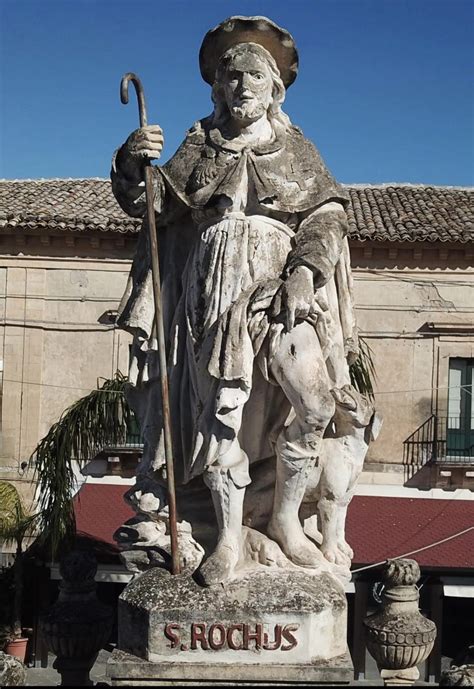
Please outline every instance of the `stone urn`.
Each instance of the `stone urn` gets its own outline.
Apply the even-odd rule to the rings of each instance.
[[[387,562],[383,578],[384,590],[380,609],[365,620],[367,648],[376,661],[385,685],[412,684],[420,676],[416,666],[428,657],[433,647],[436,636],[436,625],[421,614],[418,607],[419,593],[416,584],[420,577],[420,570],[416,561],[409,559],[400,559]]]
[[[113,623],[113,611],[111,607],[100,602],[96,594],[97,585],[94,579],[97,569],[97,561],[91,553],[80,551],[73,551],[61,561],[60,572],[63,580],[60,584],[60,593],[57,601],[40,619],[41,630],[49,650],[57,656],[53,666],[61,675],[61,686],[87,686],[92,685],[89,674],[100,650],[109,641]]]

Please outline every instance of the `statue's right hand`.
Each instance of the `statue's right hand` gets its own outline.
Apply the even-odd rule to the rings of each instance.
[[[164,142],[162,128],[157,125],[151,125],[137,129],[131,133],[125,143],[125,147],[129,155],[137,162],[142,165],[146,164],[148,161],[159,158],[161,154]]]

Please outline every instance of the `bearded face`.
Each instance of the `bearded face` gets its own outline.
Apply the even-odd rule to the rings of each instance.
[[[269,67],[259,56],[243,50],[232,57],[227,67],[222,83],[225,100],[231,117],[242,122],[252,123],[265,115],[272,102],[273,81]]]

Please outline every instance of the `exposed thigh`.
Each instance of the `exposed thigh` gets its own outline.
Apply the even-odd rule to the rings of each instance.
[[[302,414],[306,416],[311,411],[317,412],[322,407],[326,407],[326,414],[331,418],[334,406],[334,402],[330,392],[330,381],[317,334],[313,326],[305,321],[296,325],[290,332],[286,332],[281,335],[279,346],[272,357],[271,364],[271,373],[281,387],[289,401],[294,408],[297,415]]]

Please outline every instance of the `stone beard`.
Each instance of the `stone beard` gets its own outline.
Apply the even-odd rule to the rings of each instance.
[[[177,475],[180,548],[183,564],[193,570],[207,553],[199,572],[206,585],[226,582],[252,567],[303,568],[347,573],[352,552],[344,537],[345,514],[375,426],[374,409],[350,383],[349,365],[358,352],[353,306],[346,215],[347,195],[329,173],[315,148],[281,110],[289,80],[270,50],[259,44],[258,30],[254,42],[235,42],[217,56],[213,88],[214,114],[196,123],[174,156],[163,167],[154,167],[155,203],[160,249],[175,469]],[[127,494],[141,518],[128,529],[128,540],[150,547],[165,544],[166,500],[158,359],[152,329],[154,311],[148,239],[143,229],[119,313],[118,325],[133,334],[129,400],[137,415],[145,443],[136,485]],[[144,217],[143,160],[139,147],[148,134],[140,129],[115,153],[112,172],[113,191],[122,208],[133,217]],[[217,527],[217,545],[212,545],[212,521]]]

